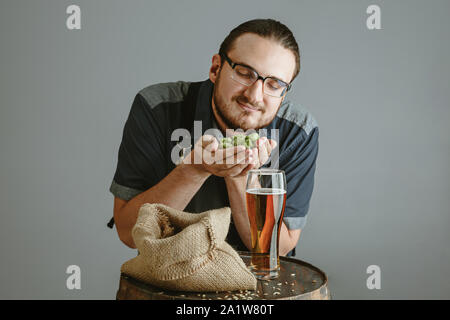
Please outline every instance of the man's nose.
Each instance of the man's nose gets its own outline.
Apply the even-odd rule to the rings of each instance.
[[[250,103],[257,106],[263,102],[264,95],[263,90],[263,88],[264,84],[262,79],[259,79],[256,81],[245,90],[244,94],[247,98],[249,102]]]

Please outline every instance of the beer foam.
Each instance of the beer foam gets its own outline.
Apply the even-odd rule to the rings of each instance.
[[[259,195],[281,195],[286,193],[286,190],[281,189],[277,188],[257,188],[253,189],[250,189],[246,190],[247,193]]]

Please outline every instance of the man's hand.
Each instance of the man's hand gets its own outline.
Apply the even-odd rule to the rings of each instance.
[[[260,168],[263,165],[268,161],[273,150],[276,147],[277,143],[275,140],[268,139],[265,137],[263,137],[257,140],[257,148],[253,148],[252,150],[252,154],[254,159],[253,164],[253,168],[256,169]]]
[[[222,177],[231,178],[245,177],[249,170],[259,168],[268,161],[272,151],[277,145],[276,141],[263,137],[257,140],[255,149],[247,149],[243,146],[239,146],[223,149],[219,148],[219,143],[215,137],[210,135],[204,135],[198,140],[190,154],[183,160],[183,163],[192,165],[198,170]]]
[[[231,147],[233,148],[220,149],[218,141],[214,136],[208,135],[204,135],[198,140],[193,149],[187,157],[183,159],[183,163],[192,165],[199,170],[210,173],[217,176],[226,177],[230,177],[245,176],[249,170],[253,168],[252,161],[254,160],[250,149],[247,149],[243,146]]]

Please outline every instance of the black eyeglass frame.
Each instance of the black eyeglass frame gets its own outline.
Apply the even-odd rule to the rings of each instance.
[[[262,80],[264,85],[266,79],[273,79],[282,83],[286,85],[286,88],[284,93],[280,96],[279,97],[280,98],[284,97],[291,88],[293,86],[289,83],[287,83],[282,80],[279,79],[271,76],[265,77],[260,76],[258,72],[249,66],[248,65],[236,63],[231,60],[226,54],[222,54],[221,56],[229,63],[230,67],[234,70],[236,66],[242,66],[251,70],[255,73],[257,77],[255,81],[254,81],[252,85],[258,81],[260,79]],[[268,94],[269,96],[274,97],[278,97],[272,95]]]

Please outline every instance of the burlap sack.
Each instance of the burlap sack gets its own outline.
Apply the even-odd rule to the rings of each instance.
[[[216,291],[255,290],[257,281],[235,250],[225,241],[230,222],[230,208],[226,207],[197,214],[180,211],[161,204],[144,204],[140,209],[137,222],[132,231],[132,235],[139,252],[138,256],[122,264],[121,272],[140,280],[164,289],[179,291],[212,292]]]

